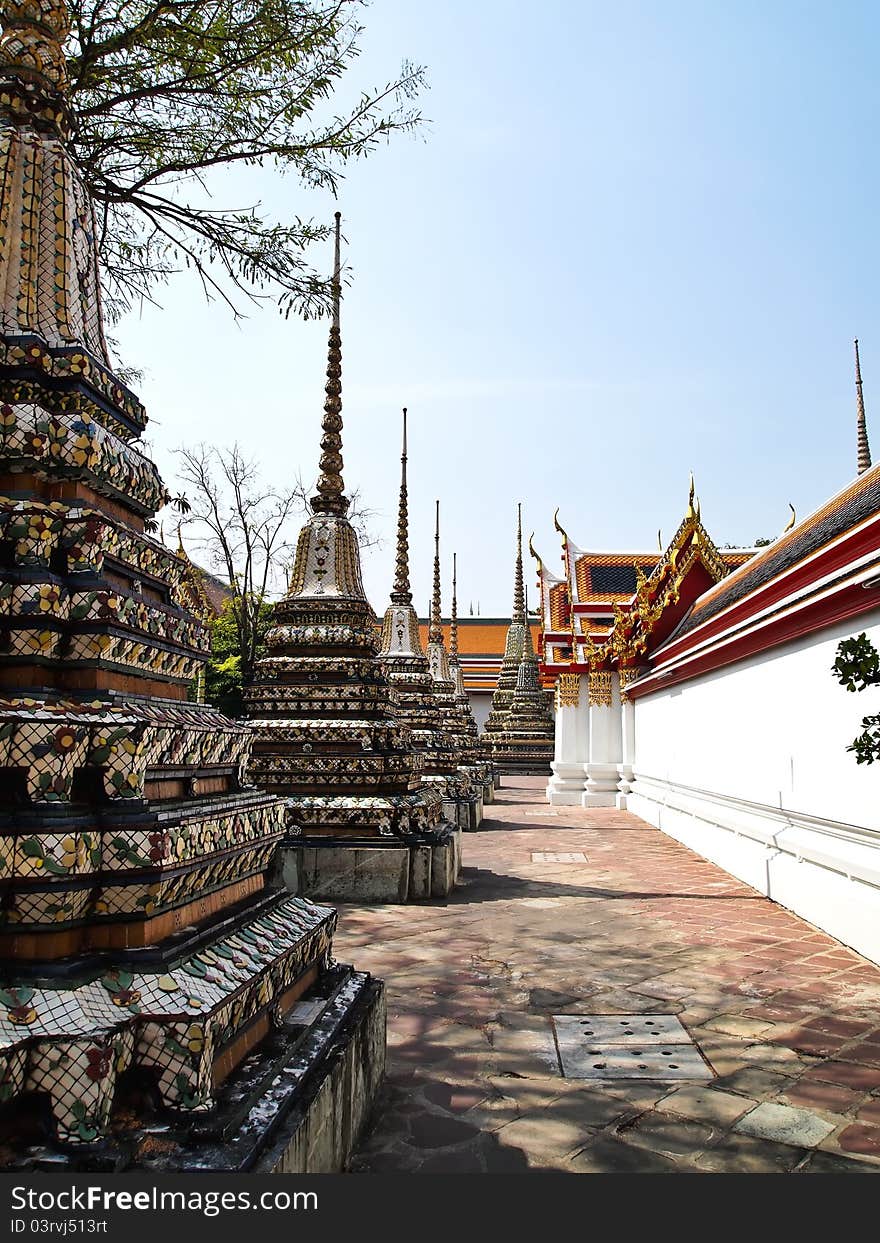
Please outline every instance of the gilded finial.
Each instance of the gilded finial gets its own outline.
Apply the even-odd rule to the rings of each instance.
[[[695,492],[695,481],[693,471],[691,471],[690,476],[688,502],[686,514],[686,518],[692,518],[696,516],[696,512],[694,508]]]
[[[435,531],[435,550],[433,572],[433,593],[431,603],[429,634],[428,639],[430,643],[442,643],[441,602],[440,566],[439,545],[439,498],[436,502]]]
[[[564,540],[568,539],[567,533],[560,523],[558,518],[559,512],[559,507],[555,510],[553,521],[555,530],[560,534],[561,534]]]
[[[785,534],[794,527],[797,519],[795,507],[789,502],[789,507],[791,511],[791,515],[782,533]]]
[[[396,604],[411,604],[412,598],[409,576],[408,551],[408,506],[407,483],[407,408],[403,407],[403,436],[401,460],[401,481],[400,488],[394,587],[391,594],[391,601]]]
[[[701,506],[699,497],[696,497],[694,505],[696,519],[700,521],[701,515]]]
[[[342,444],[342,390],[341,385],[342,357],[340,326],[341,276],[340,245],[341,214],[338,210],[335,214],[335,252],[333,281],[333,314],[328,340],[328,358],[326,376],[324,414],[322,422],[321,455],[319,464],[320,474],[317,486],[317,495],[311,499],[313,513],[326,513],[344,516],[349,508],[349,500],[344,494]]]
[[[186,554],[182,539],[182,523],[178,521],[177,528],[177,538],[178,540],[177,555],[185,557]]]
[[[457,664],[458,660],[458,631],[457,608],[457,554],[453,552],[452,594],[450,624],[449,653],[451,661]]]
[[[18,125],[31,125],[69,139],[74,127],[74,115],[68,98],[69,80],[63,46],[70,31],[70,17],[67,5],[60,0],[4,0],[0,6],[0,102],[0,113]]]
[[[662,529],[658,528],[657,537],[658,548],[661,554],[665,551],[662,540]]]
[[[871,455],[867,433],[866,421],[859,353],[859,341],[855,338],[855,363],[857,402],[857,474],[860,475],[870,468],[872,464]]]
[[[543,569],[542,559],[535,549],[533,543],[534,531],[530,535],[528,542],[528,549],[530,554],[537,564],[539,576],[542,573]]]
[[[515,572],[515,580],[513,604],[513,622],[522,622],[524,615],[524,603],[522,555],[521,520],[521,503],[518,503],[517,534],[517,550]]]

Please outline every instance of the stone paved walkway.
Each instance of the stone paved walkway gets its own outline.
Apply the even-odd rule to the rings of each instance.
[[[374,1124],[353,1162],[353,1171],[475,1172],[545,1170],[576,1172],[880,1172],[880,969],[626,812],[548,808],[538,778],[508,778],[480,831],[465,835],[463,884],[450,901],[405,907],[341,906],[335,954],[385,978],[388,990],[389,1074]],[[618,1080],[602,1083],[561,1077],[550,1014],[677,1014],[711,1067],[701,1085]],[[585,854],[586,861],[532,861],[532,854]]]

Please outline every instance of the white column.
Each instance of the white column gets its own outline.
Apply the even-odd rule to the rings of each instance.
[[[556,681],[555,754],[551,767],[553,775],[546,786],[546,798],[551,805],[580,805],[583,789],[584,767],[588,754],[588,730],[589,724],[587,678],[578,674],[560,674]]]
[[[619,809],[627,810],[627,797],[632,788],[635,758],[635,704],[622,692],[621,697],[622,763],[618,766],[619,774],[618,790],[616,804]]]
[[[615,807],[620,774],[618,767],[622,760],[622,732],[618,674],[606,671],[589,674],[589,740],[588,761],[585,767],[586,777],[581,803],[585,807]]]

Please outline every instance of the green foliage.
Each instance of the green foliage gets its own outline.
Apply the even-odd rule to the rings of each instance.
[[[754,540],[754,547],[765,547],[770,545],[773,541],[772,539],[765,537],[759,537]]]
[[[205,689],[205,700],[230,717],[240,717],[243,713],[243,675],[239,625],[236,619],[236,605],[234,599],[226,601],[220,614],[211,626],[211,658],[206,670]],[[272,620],[272,604],[264,599],[259,604],[257,615],[258,621],[258,645],[256,651],[257,659],[264,653],[263,638]]]
[[[838,645],[837,654],[832,670],[840,684],[851,692],[859,692],[871,687],[880,685],[880,654],[864,632],[857,636],[843,641]],[[863,717],[862,732],[847,749],[855,754],[857,764],[871,764],[880,758],[880,714]]]
[[[68,54],[72,99],[79,121],[74,147],[98,210],[99,239],[110,310],[116,316],[143,299],[154,299],[157,284],[184,266],[196,272],[206,293],[222,296],[234,310],[236,297],[273,296],[286,313],[319,314],[326,304],[329,284],[306,264],[304,250],[327,235],[328,227],[296,216],[282,222],[265,217],[258,205],[232,209],[213,205],[206,178],[214,170],[243,165],[271,166],[297,177],[301,186],[335,192],[342,168],[351,159],[368,154],[380,140],[421,123],[412,101],[424,84],[424,69],[404,62],[399,75],[381,87],[351,97],[337,114],[334,108],[341,80],[359,54],[358,0],[71,0],[72,34]]]

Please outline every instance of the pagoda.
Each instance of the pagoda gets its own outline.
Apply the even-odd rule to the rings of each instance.
[[[484,751],[502,772],[543,773],[553,759],[554,724],[551,710],[541,688],[539,667],[533,648],[524,595],[522,555],[521,506],[518,504],[513,613],[506,640],[504,656],[483,736]],[[517,710],[515,722],[510,719],[515,699]]]
[[[555,723],[546,695],[542,688],[539,663],[535,654],[530,628],[527,619],[523,629],[523,648],[517,671],[516,682],[503,728],[494,733],[492,745],[494,761],[506,771],[527,774],[549,774],[554,755]],[[524,616],[528,619],[527,595]]]
[[[523,581],[521,527],[521,505],[518,505],[517,532],[517,553],[515,563],[515,575],[512,619],[507,632],[504,655],[492,701],[492,707],[484,728],[484,743],[490,755],[494,754],[492,747],[492,735],[504,728],[516,685],[518,670],[524,647],[524,632],[526,624]]]
[[[439,723],[435,685],[421,641],[417,617],[412,601],[409,572],[407,462],[407,410],[403,409],[403,442],[396,550],[395,579],[388,607],[383,618],[381,638],[381,656],[388,679],[397,694],[399,716],[411,729],[413,745],[422,753],[424,780],[441,792],[445,816],[455,825],[469,823],[472,792],[459,770],[462,740],[457,733]]]
[[[284,804],[246,781],[250,730],[187,698],[210,651],[208,631],[190,607],[186,563],[146,533],[147,523],[170,497],[153,463],[137,446],[147,418],[138,398],[114,375],[104,335],[94,208],[68,144],[74,125],[63,46],[71,25],[66,7],[56,0],[0,3],[0,468],[0,592],[4,615],[0,651],[0,846],[4,855],[0,920],[0,1133],[5,1160],[16,1168],[146,1169],[156,1148],[143,1126],[160,1118],[165,1168],[307,1169],[302,1125],[322,1081],[341,1092],[354,1055],[367,1072],[357,1099],[338,1103],[339,1146],[321,1168],[341,1167],[382,1074],[385,1008],[380,983],[329,964],[336,915],[270,883],[270,867],[284,828]],[[311,1021],[285,1028],[292,1007],[307,996],[334,1031],[322,1037]],[[295,1075],[278,1086],[295,1052]]]
[[[482,795],[484,804],[493,802],[496,785],[495,771],[492,762],[483,758],[477,725],[464,684],[464,678],[459,656],[458,636],[457,587],[457,554],[453,553],[452,593],[449,632],[449,669],[455,690],[456,702],[464,736],[468,739],[467,750],[468,762],[473,765],[482,786]]]
[[[274,607],[274,624],[265,636],[269,653],[257,664],[256,677],[245,696],[254,736],[250,774],[271,792],[285,797],[287,812],[284,875],[295,892],[341,900],[404,902],[449,894],[460,867],[460,834],[443,817],[441,792],[424,782],[422,760],[380,657],[377,622],[362,583],[358,537],[349,520],[343,481],[340,306],[340,216],[337,212],[333,318],[329,336],[326,394],[322,426],[320,475],[310,517],[300,533],[288,592]]]
[[[482,821],[485,767],[469,735],[470,708],[463,714],[445,648],[441,616],[441,583],[439,541],[439,500],[436,500],[433,581],[427,649],[427,658],[434,689],[434,713],[437,726],[449,740],[458,757],[457,775],[454,788],[459,826],[465,829],[476,829]]]

